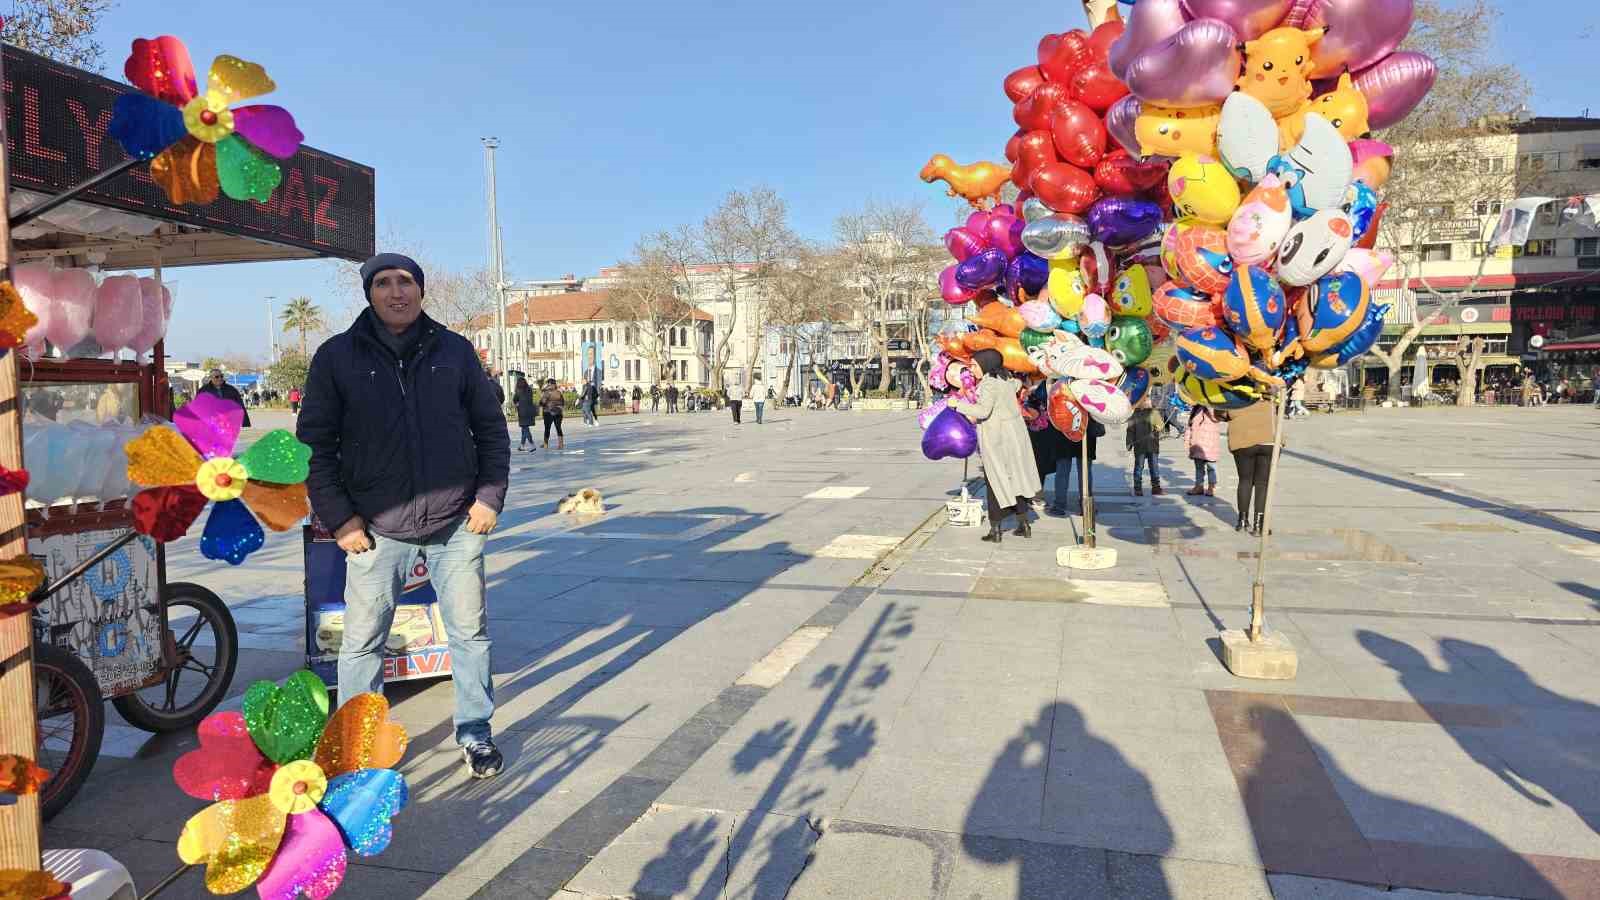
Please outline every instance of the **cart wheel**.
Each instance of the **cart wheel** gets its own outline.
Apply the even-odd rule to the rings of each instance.
[[[58,813],[71,801],[91,772],[100,751],[104,730],[103,699],[93,672],[73,652],[48,644],[34,644],[35,698],[40,766],[54,773],[41,788],[41,813],[46,821]]]
[[[226,695],[236,668],[238,657],[238,633],[230,612],[218,596],[200,585],[189,583],[167,584],[164,600],[168,610],[169,627],[176,645],[176,665],[158,685],[114,699],[112,704],[130,725],[152,732],[171,732],[194,726],[213,710]],[[175,618],[172,613],[178,610],[193,610]]]

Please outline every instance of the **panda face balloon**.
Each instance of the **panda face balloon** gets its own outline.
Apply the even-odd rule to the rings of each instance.
[[[1138,366],[1148,358],[1153,348],[1153,338],[1149,325],[1144,319],[1128,316],[1119,316],[1112,319],[1105,337],[1106,350],[1112,354],[1125,368]]]
[[[1353,226],[1348,216],[1340,209],[1325,209],[1292,226],[1286,235],[1278,252],[1278,278],[1285,284],[1295,286],[1308,285],[1332,271],[1341,263],[1351,246],[1353,238]]]

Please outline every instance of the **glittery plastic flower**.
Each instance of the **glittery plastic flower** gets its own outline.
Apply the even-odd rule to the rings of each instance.
[[[54,900],[68,897],[71,890],[71,883],[57,881],[50,873],[36,870],[0,869],[0,898],[7,900]]]
[[[388,719],[389,707],[381,693],[355,695],[329,717],[327,689],[313,673],[300,670],[280,684],[258,681],[246,692],[242,712],[222,712],[207,717],[199,727],[200,749],[182,755],[172,769],[176,783],[191,797],[217,801],[187,821],[176,847],[185,864],[206,864],[205,884],[214,894],[234,893],[255,884],[263,900],[328,897],[339,887],[347,866],[347,847],[363,857],[382,853],[392,838],[392,817],[408,802],[408,791],[403,776],[391,768],[401,760],[408,738],[404,728]]]
[[[10,281],[0,281],[0,357],[7,350],[23,345],[26,332],[38,324],[38,317],[27,308],[20,294]]]
[[[37,604],[31,597],[43,582],[45,574],[42,564],[30,555],[21,555],[0,561],[0,618],[31,611]]]
[[[135,530],[164,542],[183,537],[210,500],[216,503],[202,533],[200,548],[203,556],[237,565],[264,544],[264,533],[257,520],[276,531],[287,531],[310,512],[305,486],[311,450],[284,428],[269,432],[236,459],[232,454],[242,422],[243,410],[236,403],[202,392],[173,415],[174,428],[163,425],[153,427],[125,445],[130,480],[146,488],[131,499]]]
[[[267,156],[287,159],[296,153],[304,137],[288,111],[276,105],[231,106],[237,102],[272,92],[276,86],[260,65],[223,54],[212,61],[205,92],[198,91],[195,71],[185,45],[175,37],[165,36],[135,40],[124,69],[128,81],[143,92],[119,96],[108,131],[131,157],[151,160],[150,173],[174,204],[214,202],[219,189],[232,199],[266,202],[282,179],[281,168]]]
[[[2,754],[0,758],[0,793],[19,795],[35,794],[50,776],[50,772],[37,766],[32,759],[14,754]]]

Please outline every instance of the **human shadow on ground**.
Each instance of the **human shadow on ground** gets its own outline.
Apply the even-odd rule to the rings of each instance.
[[[1003,895],[1021,900],[1049,900],[1072,896],[1134,896],[1155,900],[1174,896],[1159,867],[1159,857],[1173,848],[1171,825],[1157,803],[1150,780],[1127,761],[1115,745],[1091,732],[1076,705],[1058,701],[1042,707],[1036,721],[1025,722],[997,756],[969,807],[960,838],[960,848],[967,858],[987,866],[1016,866],[1016,893]],[[1009,820],[1013,829],[1018,826],[1086,835],[1105,827],[1138,844],[1138,854],[996,836],[997,823]],[[1043,790],[1041,821],[1031,823],[1016,820],[1016,810],[1026,802],[1018,791]]]
[[[1549,807],[1552,801],[1530,789],[1533,785],[1569,808],[1593,830],[1600,834],[1600,808],[1594,803],[1592,786],[1600,770],[1600,754],[1594,753],[1591,741],[1574,743],[1566,736],[1517,732],[1514,740],[1503,740],[1491,729],[1451,724],[1451,718],[1441,716],[1444,729],[1470,758],[1490,771],[1525,801],[1538,807]],[[1466,640],[1447,638],[1438,641],[1449,668],[1436,670],[1417,648],[1365,629],[1357,633],[1360,644],[1400,675],[1401,684],[1425,707],[1441,686],[1460,680],[1488,681],[1514,698],[1521,707],[1575,713],[1588,719],[1591,727],[1600,727],[1600,706],[1565,696],[1541,686],[1522,668],[1492,648]]]
[[[1492,835],[1457,816],[1366,788],[1341,766],[1330,751],[1309,737],[1284,707],[1262,702],[1246,702],[1229,723],[1219,719],[1219,733],[1229,753],[1264,868],[1269,872],[1448,893],[1550,898],[1569,896],[1549,878],[1535,858],[1516,853]]]

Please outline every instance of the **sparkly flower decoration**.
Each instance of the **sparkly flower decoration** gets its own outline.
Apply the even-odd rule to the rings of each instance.
[[[30,611],[38,604],[30,598],[44,581],[45,573],[42,563],[28,555],[21,555],[0,561],[0,618]]]
[[[210,500],[215,502],[200,539],[200,551],[206,557],[237,565],[264,544],[264,533],[257,520],[276,531],[287,531],[310,513],[305,485],[311,451],[285,429],[269,432],[236,459],[232,454],[243,419],[243,407],[215,395],[200,393],[173,416],[175,428],[163,425],[153,427],[125,445],[130,480],[146,488],[131,499],[135,530],[165,543],[183,536]]]
[[[11,281],[0,281],[0,356],[5,351],[22,345],[27,331],[37,325],[39,320],[35,314],[26,307],[20,294]]]
[[[347,867],[347,848],[364,857],[382,853],[392,838],[392,818],[408,801],[405,778],[392,768],[401,758],[409,738],[402,726],[389,720],[389,705],[380,693],[354,695],[329,717],[327,688],[312,672],[301,670],[280,684],[259,680],[246,691],[242,711],[209,715],[197,729],[201,747],[179,758],[172,769],[176,783],[189,796],[216,802],[188,820],[178,840],[178,854],[186,864],[206,864],[205,884],[213,894],[235,893],[254,884],[263,900],[323,899],[338,889]]]
[[[32,759],[13,754],[0,754],[0,794],[22,795],[35,794],[50,776],[50,772],[37,766]]]
[[[135,39],[124,69],[127,79],[142,92],[119,96],[108,131],[131,157],[151,160],[150,173],[174,204],[214,202],[219,189],[232,199],[266,202],[283,177],[280,167],[268,157],[287,159],[295,155],[304,137],[288,111],[276,105],[231,106],[237,102],[269,93],[277,87],[260,65],[225,54],[212,61],[204,94],[198,91],[195,71],[185,44],[173,36],[150,39]]]
[[[56,880],[50,873],[36,870],[0,869],[0,898],[7,900],[55,900],[55,898],[67,898],[70,894],[72,884]]]

